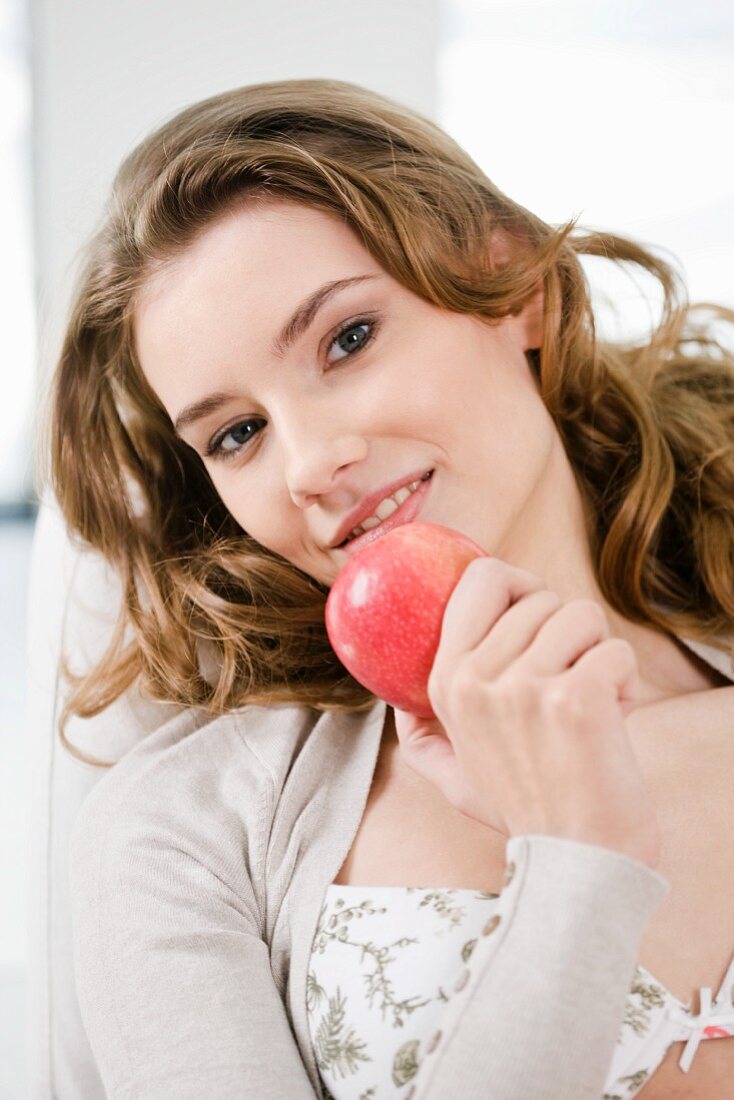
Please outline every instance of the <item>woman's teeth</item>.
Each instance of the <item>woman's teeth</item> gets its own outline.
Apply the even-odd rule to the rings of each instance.
[[[395,512],[400,505],[417,489],[423,479],[418,480],[397,490],[394,494],[384,499],[378,506],[374,515],[370,516],[351,532],[346,541],[348,541],[377,526]]]

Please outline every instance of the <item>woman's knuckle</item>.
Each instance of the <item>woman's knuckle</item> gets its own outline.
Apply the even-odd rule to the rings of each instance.
[[[429,700],[434,700],[440,698],[440,685],[439,680],[435,673],[432,671],[429,675],[427,682],[426,688]]]
[[[581,686],[577,680],[566,677],[566,678],[548,684],[543,696],[543,703],[547,713],[554,718],[561,718],[567,721],[572,721],[585,715],[587,708],[584,693],[580,688]]]
[[[500,558],[490,556],[476,558],[472,561],[469,566],[478,575],[494,577],[495,576],[499,579],[504,579],[508,574],[508,566]]]
[[[436,699],[441,700],[444,696],[445,686],[446,680],[443,669],[438,667],[434,664],[427,681],[427,692],[430,700]]]
[[[551,712],[555,712],[564,708],[568,702],[569,692],[567,687],[563,683],[547,682],[541,695],[541,700],[544,707]]]
[[[453,706],[463,706],[477,690],[477,677],[469,661],[463,661],[454,671],[450,679],[450,683],[446,692],[446,696]]]
[[[579,615],[586,621],[591,620],[594,626],[598,626],[604,629],[608,624],[606,615],[600,604],[595,600],[588,598],[578,598],[572,602]]]
[[[613,657],[617,669],[627,670],[630,673],[638,669],[638,661],[637,654],[634,647],[628,640],[616,637],[607,639],[602,644],[606,651],[607,657]]]
[[[544,607],[547,606],[554,610],[560,609],[563,605],[563,601],[558,593],[551,589],[543,589],[533,594],[535,599]]]
[[[636,652],[631,642],[626,639],[615,637],[609,639],[604,643],[607,648],[617,650],[621,656],[628,658],[631,663],[636,661]]]
[[[496,708],[500,709],[506,714],[514,714],[532,708],[540,692],[540,683],[520,670],[508,670],[502,677],[493,682],[490,686],[491,695]]]

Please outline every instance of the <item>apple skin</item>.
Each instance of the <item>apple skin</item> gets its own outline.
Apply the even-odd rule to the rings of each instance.
[[[432,523],[410,522],[393,529],[352,555],[333,583],[325,607],[325,625],[333,649],[352,677],[389,705],[422,718],[435,718],[427,693],[427,684],[439,643],[443,617],[449,598],[469,562],[488,553],[466,535],[451,528]]]

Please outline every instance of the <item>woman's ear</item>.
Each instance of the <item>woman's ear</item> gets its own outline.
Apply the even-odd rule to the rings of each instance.
[[[543,336],[545,296],[542,281],[539,282],[532,296],[525,304],[515,319],[520,327],[520,332],[525,351],[541,348]]]
[[[512,316],[513,327],[524,352],[541,347],[543,337],[545,298],[542,278],[539,278],[532,295],[518,313]],[[504,267],[510,263],[514,255],[521,246],[505,229],[495,228],[491,240],[491,261],[490,270]]]

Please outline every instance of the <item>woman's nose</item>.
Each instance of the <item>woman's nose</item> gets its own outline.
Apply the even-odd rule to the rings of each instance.
[[[332,430],[321,433],[306,444],[302,442],[286,459],[286,482],[293,501],[298,506],[304,508],[312,504],[315,500],[337,488],[339,483],[339,473],[364,460],[367,453],[367,445],[364,438],[349,431],[337,433]]]

